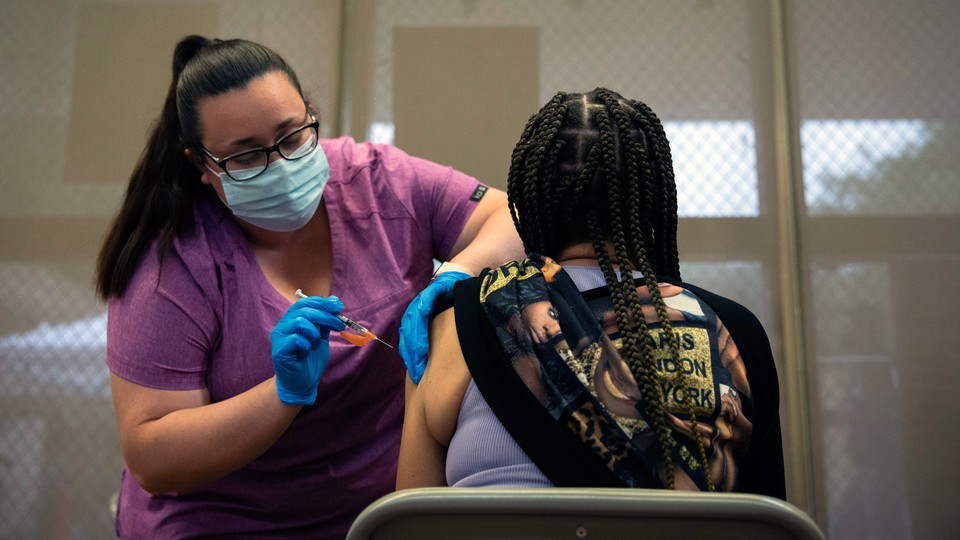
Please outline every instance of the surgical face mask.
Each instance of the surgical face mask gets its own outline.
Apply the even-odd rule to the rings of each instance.
[[[303,227],[313,216],[318,208],[322,193],[329,178],[329,165],[322,147],[318,144],[308,155],[296,160],[276,159],[259,175],[249,180],[237,182],[223,172],[217,173],[220,179],[227,205],[236,217],[264,229],[281,232],[293,231]]]

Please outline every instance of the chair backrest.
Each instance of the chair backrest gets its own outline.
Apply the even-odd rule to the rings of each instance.
[[[793,505],[771,497],[745,494],[719,494],[640,489],[580,488],[518,489],[423,488],[399,491],[380,498],[364,510],[354,522],[347,536],[347,540],[414,539],[478,539],[483,538],[514,539],[583,538],[589,540],[635,538],[648,538],[660,540],[701,538],[720,539],[824,540],[823,534],[809,517]]]

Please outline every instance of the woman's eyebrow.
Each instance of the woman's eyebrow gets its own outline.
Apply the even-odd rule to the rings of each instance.
[[[286,130],[294,125],[298,120],[296,117],[290,117],[285,120],[277,124],[274,130],[281,136],[286,134]]]
[[[278,138],[286,134],[286,130],[297,122],[297,117],[290,117],[278,123],[275,127],[275,132]],[[245,146],[256,142],[255,137],[249,136],[229,142],[230,146]],[[303,115],[307,116],[308,112]]]

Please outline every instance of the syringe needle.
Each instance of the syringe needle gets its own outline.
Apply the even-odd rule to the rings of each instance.
[[[371,333],[370,333],[373,338],[377,341],[391,348],[391,349],[395,348],[393,346],[385,342],[376,336]]]
[[[391,348],[395,348],[393,346],[385,342],[379,338],[372,332],[363,326],[344,315],[338,313],[334,315],[343,322],[348,327],[358,332],[362,336],[371,338]],[[295,295],[300,298],[307,298],[308,296],[303,293],[301,289],[297,289]],[[347,339],[356,345],[359,344],[350,339]]]

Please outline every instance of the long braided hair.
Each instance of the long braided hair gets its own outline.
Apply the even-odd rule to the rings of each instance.
[[[656,433],[663,454],[667,488],[674,488],[674,449],[677,443],[666,418],[665,398],[656,367],[654,334],[645,321],[637,288],[630,277],[637,269],[642,275],[663,332],[669,337],[669,354],[678,366],[681,359],[677,337],[670,322],[657,281],[657,275],[680,280],[677,240],[677,199],[670,148],[660,120],[645,103],[626,99],[611,90],[600,88],[586,94],[559,92],[536,114],[530,118],[512,155],[507,190],[512,217],[527,252],[555,256],[568,246],[591,243],[610,292],[623,345],[621,352],[641,390],[641,406]],[[705,450],[698,432],[693,398],[683,397],[691,425],[690,436],[696,443],[709,490],[713,490]],[[677,369],[671,382],[681,388],[688,388],[684,369]],[[623,280],[618,279],[608,248],[611,243]]]

